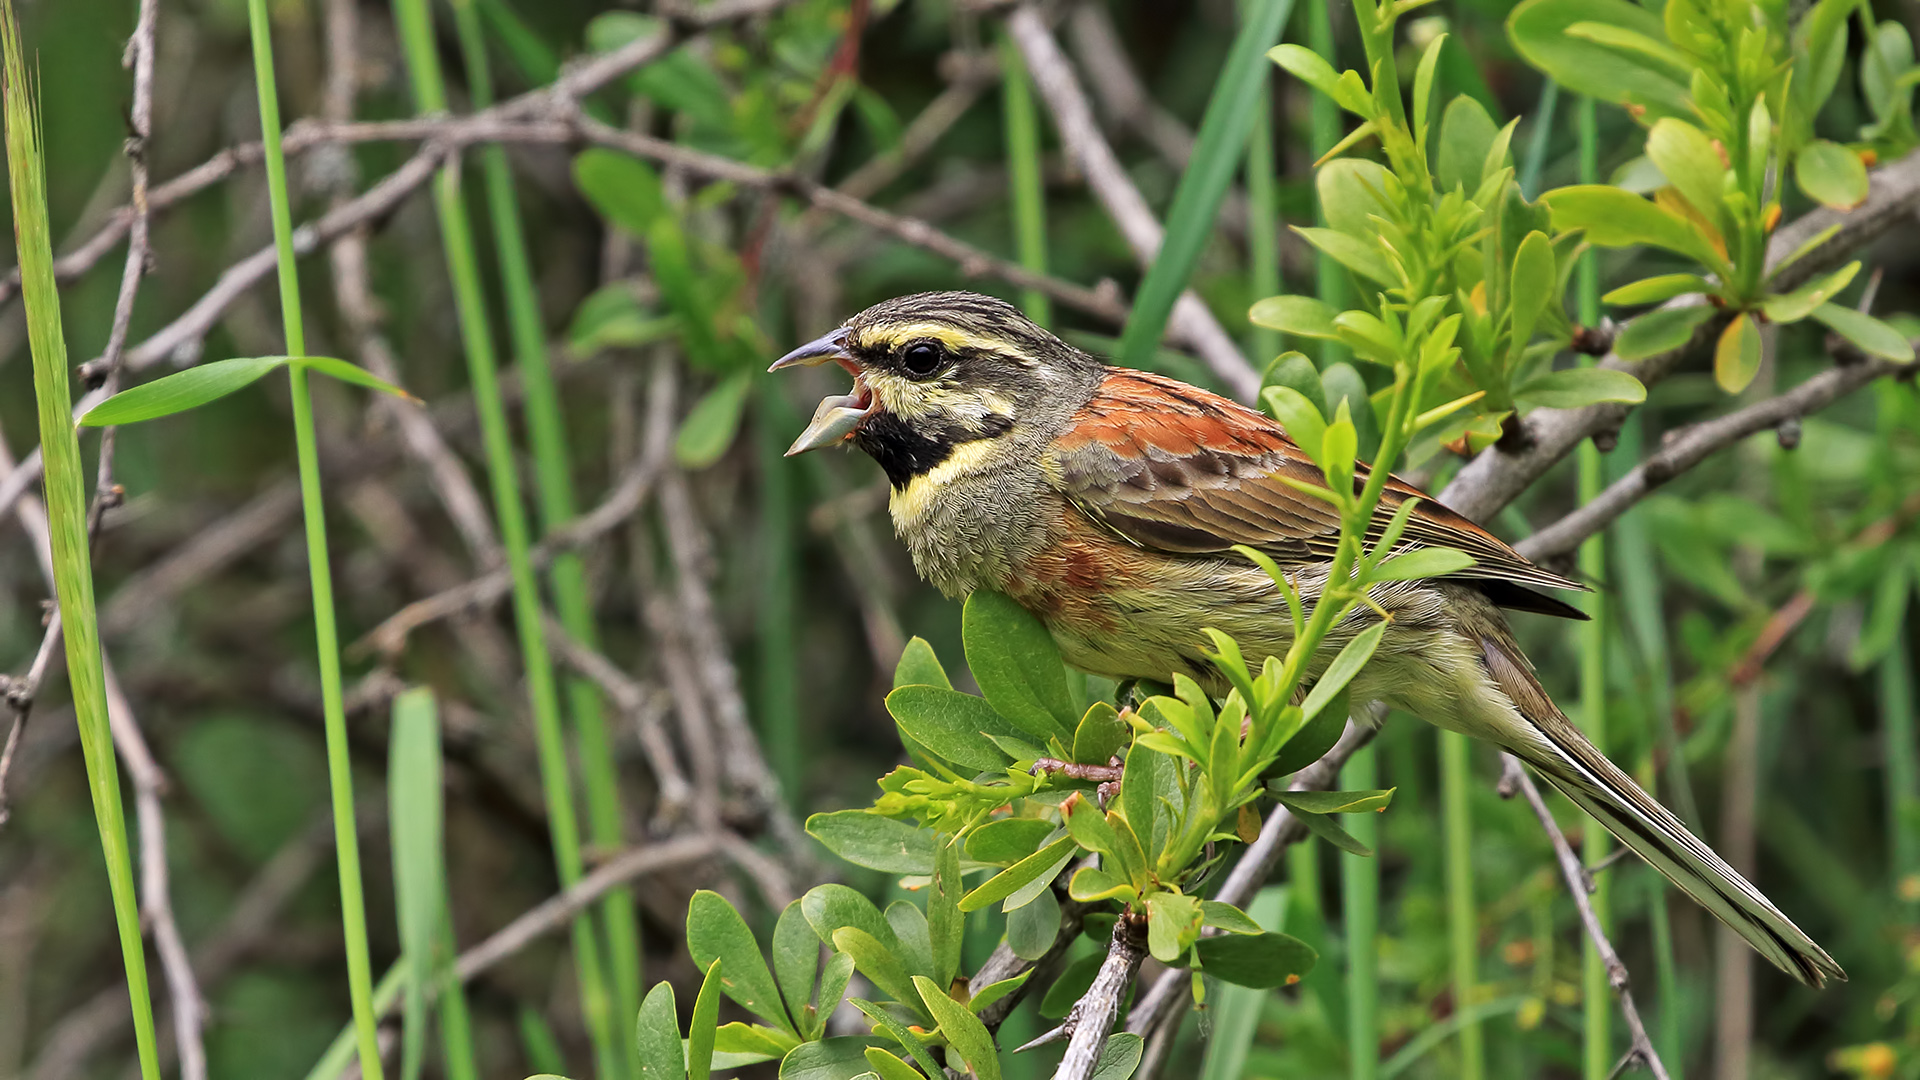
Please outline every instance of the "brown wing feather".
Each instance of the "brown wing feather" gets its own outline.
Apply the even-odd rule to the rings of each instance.
[[[1331,559],[1339,526],[1333,509],[1284,481],[1323,482],[1318,469],[1272,418],[1214,394],[1162,376],[1115,367],[1052,447],[1051,464],[1061,490],[1084,512],[1133,544],[1175,554],[1216,553],[1239,543],[1260,548],[1284,563]],[[1500,584],[1502,604],[1578,617],[1578,610],[1514,586],[1582,589],[1579,584],[1534,565],[1484,529],[1398,478],[1390,478],[1371,532],[1377,536],[1406,498],[1422,498],[1404,534],[1404,543],[1461,548],[1478,562],[1459,576]]]

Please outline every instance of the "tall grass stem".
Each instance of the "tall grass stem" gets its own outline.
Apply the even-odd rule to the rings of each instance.
[[[1467,1011],[1478,1002],[1477,983],[1478,923],[1473,888],[1471,796],[1471,745],[1466,735],[1443,730],[1439,733],[1446,869],[1445,876],[1453,986],[1454,1008],[1463,1018],[1458,1028],[1461,1080],[1480,1080],[1485,1074],[1484,1035],[1477,1014]]]
[[[522,500],[510,430],[498,383],[497,362],[475,243],[462,192],[460,170],[457,163],[444,167],[434,181],[433,194],[477,413],[480,420],[488,474],[512,584],[513,610],[527,681],[540,770],[558,876],[564,889],[582,877],[584,860],[567,750],[561,724],[557,678],[546,644],[538,582],[530,558],[530,527]],[[627,1076],[630,1040],[618,1036],[603,971],[603,959],[591,918],[582,916],[572,922],[573,949],[587,1024],[601,1078]],[[447,101],[426,0],[393,0],[396,19],[418,111],[425,115],[444,111]]]
[[[1347,1034],[1351,1080],[1376,1080],[1379,1064],[1379,898],[1378,826],[1372,814],[1353,815],[1348,829],[1359,842],[1377,850],[1372,858],[1345,857],[1340,860],[1343,906],[1348,957]],[[1375,748],[1370,744],[1353,755],[1341,773],[1342,786],[1352,791],[1376,788],[1378,780]]]
[[[90,796],[96,820],[127,983],[143,1080],[160,1080],[158,1049],[130,847],[109,718],[105,674],[91,570],[85,483],[77,436],[71,417],[73,402],[59,293],[54,279],[41,119],[11,0],[0,3],[0,37],[4,38],[4,102],[7,163],[44,468],[44,480],[55,585],[72,698]]]
[[[1032,84],[1021,55],[1011,36],[1003,32],[998,44],[1001,65],[1003,118],[1016,250],[1020,265],[1033,272],[1046,274],[1048,267],[1044,178],[1042,174],[1040,128]],[[1043,326],[1053,325],[1051,301],[1044,293],[1032,289],[1022,291],[1021,306],[1028,318]]]
[[[492,143],[479,151],[515,362],[521,376],[537,506],[543,533],[550,533],[573,521],[578,513],[566,427],[549,360],[549,351],[515,185],[504,148]],[[572,718],[591,843],[613,851],[625,843],[617,770],[601,695],[590,680],[576,676],[566,680],[567,705]],[[638,1015],[641,989],[639,926],[631,888],[612,889],[600,904],[616,1016]],[[571,550],[556,557],[549,572],[557,618],[570,637],[592,650],[600,645],[582,557]],[[494,99],[484,28],[474,0],[453,0],[452,4],[473,106],[486,109]]]
[[[288,368],[314,617],[350,998],[362,1077],[378,1080],[383,1076],[372,1001],[371,966],[343,693],[338,638],[312,402],[305,367],[290,364]],[[285,341],[287,356],[305,356],[304,327],[294,249],[267,0],[249,0],[248,6]]]

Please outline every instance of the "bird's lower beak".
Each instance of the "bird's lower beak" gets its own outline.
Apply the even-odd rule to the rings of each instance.
[[[835,362],[855,376],[855,383],[851,394],[830,396],[820,402],[811,421],[786,452],[789,456],[840,443],[851,437],[878,408],[872,391],[866,383],[863,371],[846,348],[846,331],[842,328],[794,350],[771,365],[769,371]]]

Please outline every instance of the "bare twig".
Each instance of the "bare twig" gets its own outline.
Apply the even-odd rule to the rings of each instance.
[[[128,251],[103,358],[105,371],[101,390],[108,397],[118,389],[121,360],[141,279],[151,258],[147,152],[152,130],[154,63],[158,0],[141,0],[135,26],[122,63],[134,69],[133,99],[129,115],[130,132],[124,147],[130,166],[130,203],[133,213],[130,224]],[[110,426],[102,431],[94,498],[89,510],[89,535],[97,535],[105,511],[121,497],[112,480],[116,429]],[[189,1049],[181,1055],[185,1080],[195,1080],[204,1075],[204,1056],[199,1053],[197,1026]]]
[[[634,723],[642,748],[660,790],[656,816],[662,824],[676,823],[685,812],[692,790],[678,764],[661,723],[660,691],[639,684],[604,655],[576,641],[556,619],[548,618],[545,625],[557,660],[595,684]]]
[[[1811,377],[1789,391],[1717,418],[1670,433],[1657,451],[1581,507],[1515,545],[1521,554],[1536,561],[1546,561],[1571,554],[1583,540],[1603,529],[1660,485],[1696,466],[1707,457],[1751,435],[1778,427],[1783,421],[1808,415],[1882,376],[1905,370],[1901,365],[1876,359],[1861,363],[1836,366]]]
[[[1086,175],[1089,186],[1115,222],[1142,265],[1150,264],[1161,246],[1164,230],[1101,134],[1084,92],[1039,12],[1030,4],[1023,4],[1008,18],[1008,26],[1031,72],[1036,87],[1048,105],[1068,152]],[[1173,309],[1170,325],[1241,399],[1253,400],[1261,379],[1199,297],[1190,290],[1183,293]]]
[[[1630,1034],[1631,1043],[1621,1067],[1637,1062],[1645,1065],[1657,1080],[1667,1080],[1668,1074],[1637,1011],[1629,986],[1628,972],[1600,924],[1589,895],[1591,885],[1578,856],[1573,850],[1529,774],[1515,755],[1502,753],[1503,772],[1499,787],[1504,796],[1516,791],[1524,794],[1551,843],[1587,934],[1601,958]]]
[[[1071,1036],[1068,1045],[1053,1080],[1090,1080],[1098,1064],[1108,1036],[1120,1011],[1122,1002],[1144,957],[1145,919],[1126,914],[1116,920],[1107,955],[1087,993],[1076,1003],[1063,1026]]]

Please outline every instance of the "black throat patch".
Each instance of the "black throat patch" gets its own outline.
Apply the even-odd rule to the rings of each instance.
[[[977,433],[947,426],[936,421],[915,426],[890,413],[880,412],[864,423],[854,435],[853,443],[879,463],[895,490],[905,489],[916,477],[926,474],[947,460],[960,443],[998,436],[1012,426],[1012,420],[997,416],[988,418],[988,432]]]

